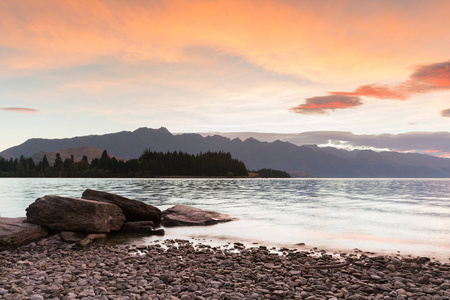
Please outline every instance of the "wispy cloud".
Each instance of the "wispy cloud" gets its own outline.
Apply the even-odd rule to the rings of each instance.
[[[290,108],[290,110],[297,113],[308,114],[322,114],[328,111],[333,111],[339,109],[344,109],[353,108],[361,105],[364,103],[360,98],[355,96],[337,95],[331,95],[327,96],[321,96],[309,98],[305,99],[305,104],[298,105],[300,106]]]
[[[36,109],[31,108],[13,107],[2,107],[0,110],[5,111],[16,113],[36,113],[39,111]]]

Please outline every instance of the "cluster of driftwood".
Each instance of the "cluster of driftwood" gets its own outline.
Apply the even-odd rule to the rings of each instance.
[[[70,242],[75,242],[79,245],[84,246],[96,239],[106,237],[108,233],[114,232],[125,233],[141,233],[151,235],[164,235],[164,229],[157,227],[208,225],[235,220],[230,216],[183,205],[177,205],[162,212],[157,208],[142,202],[111,193],[87,189],[83,193],[81,198],[74,198],[49,195],[39,198],[26,209],[27,218],[0,218],[0,250],[24,244],[38,240],[50,234],[58,233],[63,241]]]

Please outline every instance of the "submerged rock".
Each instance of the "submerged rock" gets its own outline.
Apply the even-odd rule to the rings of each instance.
[[[27,220],[32,223],[42,225],[58,231],[71,231],[93,233],[107,233],[113,230],[119,230],[122,226],[126,217],[122,214],[122,210],[117,206],[112,204],[84,199],[64,197],[53,195],[47,195],[39,198],[26,209],[27,213]]]
[[[208,211],[197,208],[184,205],[177,205],[162,212],[163,217],[163,221],[162,225],[167,226],[198,226],[211,225],[219,223],[232,221],[237,219],[230,216],[229,215],[211,211]]]
[[[131,199],[118,195],[106,192],[99,191],[87,189],[82,193],[82,198],[92,200],[114,204],[121,208],[127,222],[142,221],[153,221],[158,226],[161,222],[161,211],[157,208],[151,205],[149,205],[137,200]]]
[[[14,218],[10,218],[0,217],[0,251],[10,248],[15,247],[33,242],[38,240],[48,235],[48,231],[40,225],[32,224],[28,222],[25,217]]]

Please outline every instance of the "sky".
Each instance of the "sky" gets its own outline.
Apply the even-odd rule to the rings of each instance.
[[[276,133],[305,138],[308,142],[352,148],[362,147],[395,151],[426,153],[437,156],[450,157],[450,1],[442,0],[316,0],[312,1],[294,0],[279,1],[271,0],[238,1],[156,0],[1,0],[0,8],[0,151],[22,143],[31,138],[60,138],[134,130],[140,127],[158,128],[165,127],[173,133],[196,132],[243,132]]]

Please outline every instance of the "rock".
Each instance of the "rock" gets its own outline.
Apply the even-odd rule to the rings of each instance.
[[[71,243],[80,242],[87,237],[88,234],[84,233],[75,232],[69,231],[64,231],[60,233],[61,239],[62,241]]]
[[[218,223],[231,221],[237,219],[228,215],[220,213],[209,211],[204,210],[197,208],[184,205],[177,205],[162,212],[163,218],[163,226],[200,226],[217,224]]]
[[[27,222],[25,217],[13,218],[0,217],[0,251],[13,247],[15,247],[33,242],[38,240],[48,235],[48,231],[41,226]]]
[[[90,234],[85,238],[81,241],[77,243],[80,246],[84,247],[89,244],[93,242],[94,240],[99,239],[104,239],[108,236],[104,233],[101,233],[97,234]]]
[[[164,229],[156,229],[158,230],[153,230],[148,234],[152,235],[156,235],[161,236],[165,235],[165,233]]]
[[[71,231],[93,233],[107,233],[113,230],[119,230],[122,226],[126,217],[122,214],[122,210],[117,206],[112,204],[89,200],[76,198],[63,197],[54,195],[48,195],[39,198],[26,209],[27,213],[27,220],[32,223],[42,225],[58,231]]]
[[[120,230],[120,232],[125,233],[148,233],[154,230],[154,222],[152,221],[137,221],[135,222],[125,222]]]
[[[119,232],[122,233],[140,233],[150,235],[164,235],[165,233],[164,229],[162,229],[154,230],[154,225],[153,221],[137,221],[135,222],[125,222]]]
[[[418,282],[421,284],[429,284],[430,282],[430,277],[425,275],[426,276],[421,276],[418,278]]]
[[[353,264],[341,270],[326,270],[328,273],[305,268],[306,265],[340,264],[341,259],[334,255],[331,261],[314,252],[272,248],[277,253],[271,253],[266,246],[237,249],[226,244],[221,246],[202,244],[180,239],[160,241],[146,245],[113,245],[100,243],[91,247],[76,247],[62,243],[58,236],[54,235],[35,244],[0,252],[0,299],[174,299],[318,299],[450,299],[450,264],[433,261],[426,263],[421,270],[414,274],[409,270],[400,269],[394,274],[385,273],[385,265],[411,261],[413,258],[384,256],[383,260],[366,257],[361,259],[369,264]],[[417,280],[422,276],[430,277],[429,283],[420,284]],[[377,275],[383,280],[379,282],[368,275]],[[404,282],[403,287],[396,287],[396,282]]]
[[[146,204],[140,201],[131,199],[118,195],[110,193],[88,189],[87,189],[82,193],[82,198],[92,200],[114,204],[121,208],[127,222],[142,221],[153,221],[158,226],[161,222],[161,211],[157,208],[151,205]]]
[[[391,272],[396,272],[396,268],[394,264],[388,264],[386,267],[387,270]]]

